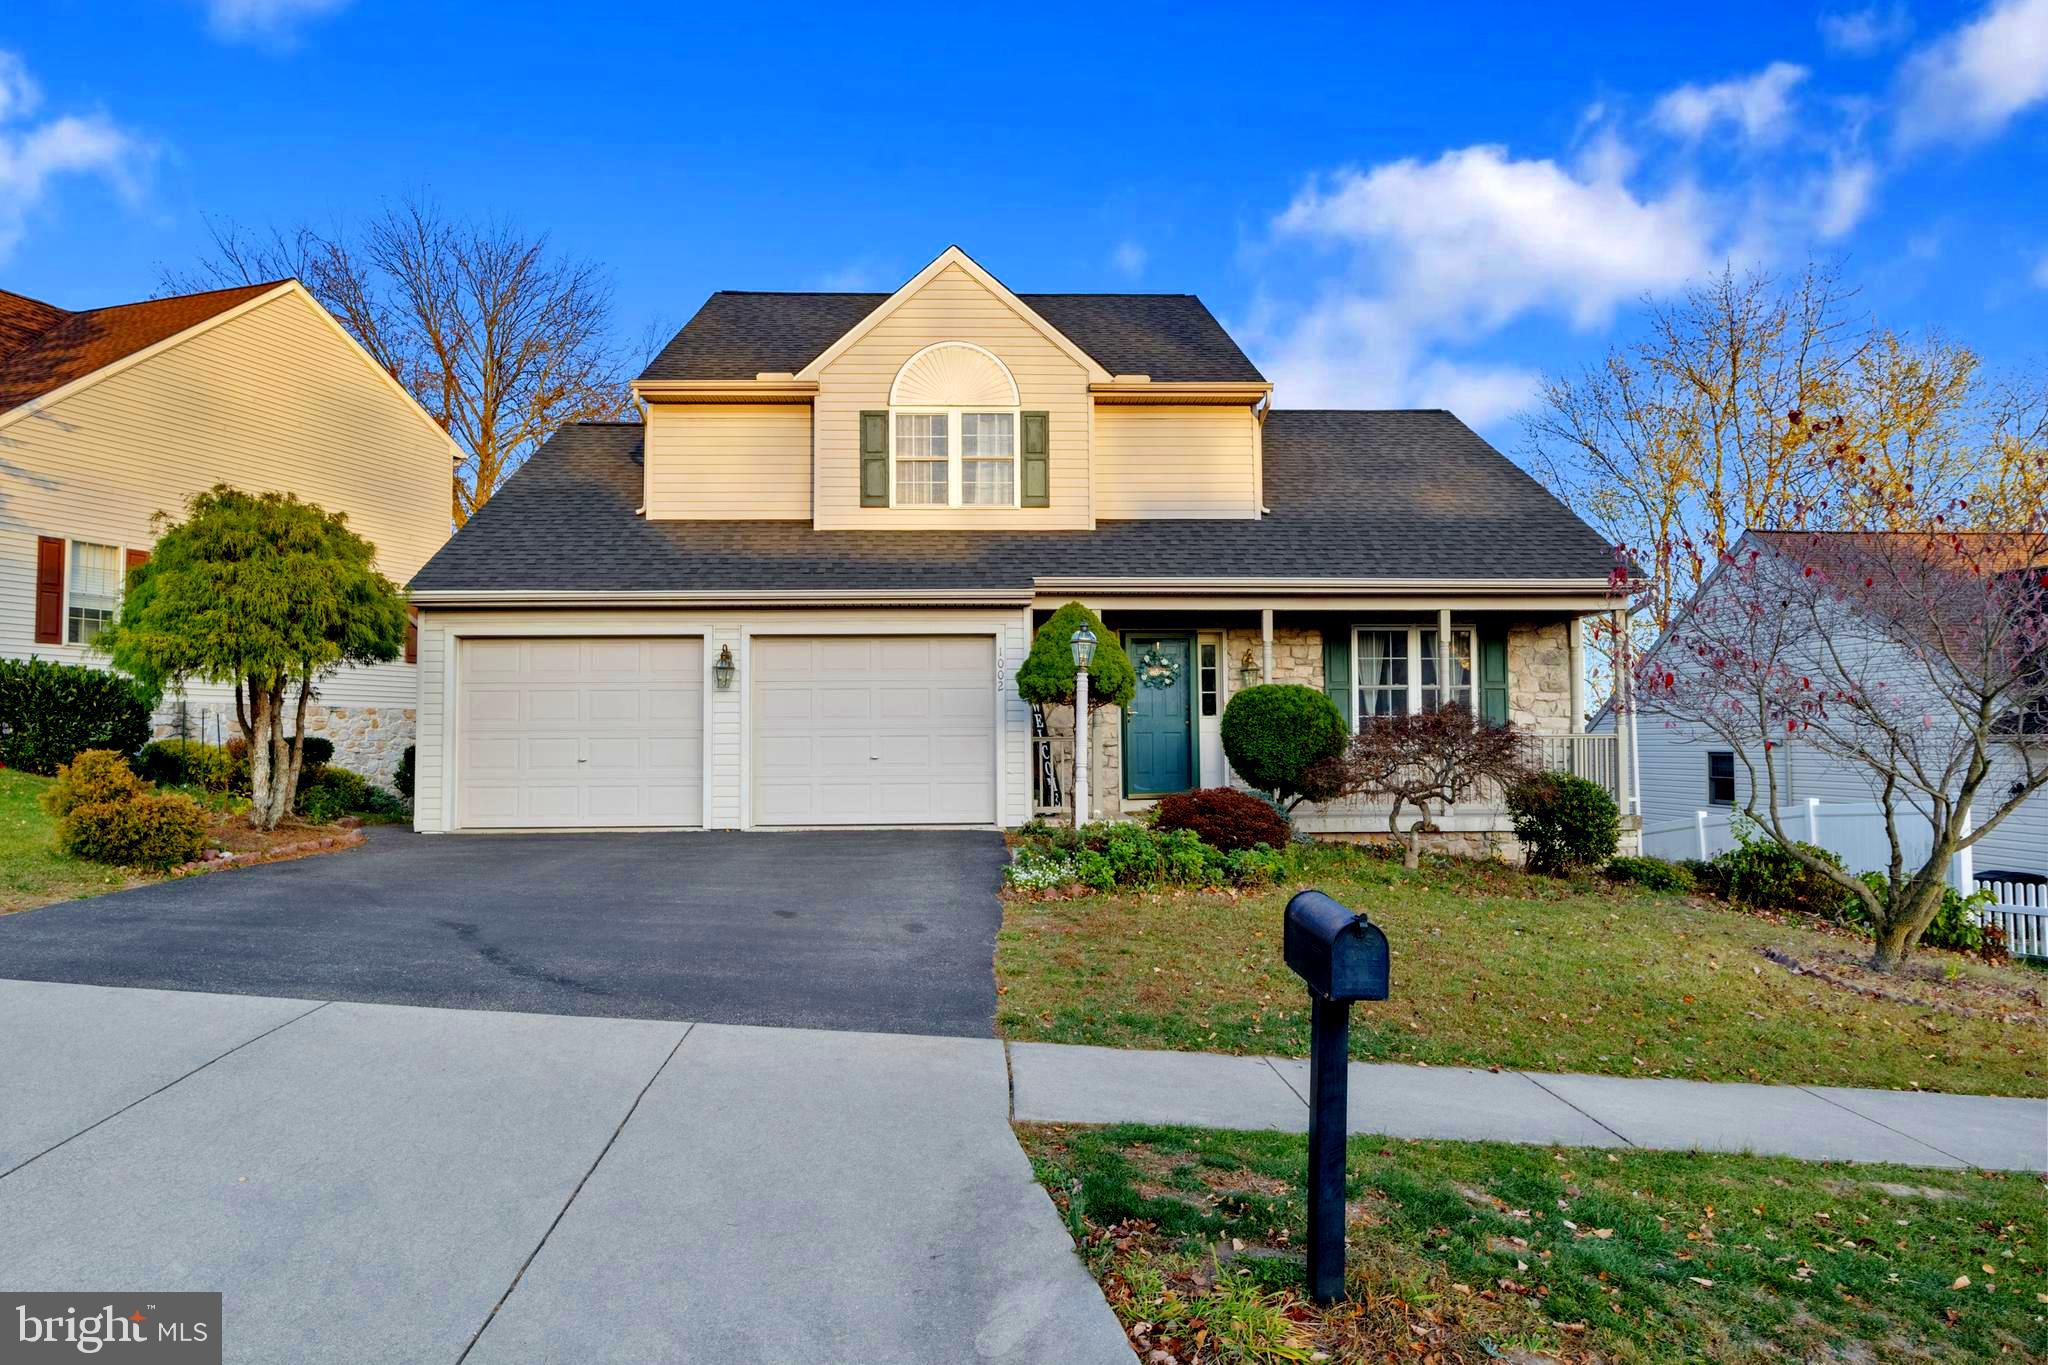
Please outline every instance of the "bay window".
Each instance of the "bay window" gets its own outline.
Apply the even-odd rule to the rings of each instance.
[[[1359,719],[1426,712],[1454,702],[1477,714],[1475,693],[1475,635],[1471,626],[1452,627],[1447,670],[1439,652],[1439,632],[1435,626],[1366,626],[1354,632],[1353,676],[1356,681],[1356,715]]]

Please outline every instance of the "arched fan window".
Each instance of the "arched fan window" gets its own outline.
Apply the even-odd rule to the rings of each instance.
[[[951,340],[926,347],[909,358],[896,375],[890,393],[891,481],[893,505],[900,507],[949,506],[1017,507],[1020,400],[1016,382],[1002,361],[981,346]]]

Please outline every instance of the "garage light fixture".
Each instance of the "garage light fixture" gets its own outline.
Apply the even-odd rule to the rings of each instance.
[[[719,690],[729,690],[736,672],[736,667],[729,645],[721,645],[719,656],[713,666],[715,687]]]

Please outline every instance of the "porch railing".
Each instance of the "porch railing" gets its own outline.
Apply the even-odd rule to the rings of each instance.
[[[1596,782],[1620,799],[1619,742],[1614,734],[1579,734],[1524,732],[1530,763],[1541,770],[1568,773]],[[1072,776],[1073,739],[1070,735],[1033,736],[1031,772],[1035,814],[1050,815],[1070,810],[1067,788]],[[1476,807],[1498,807],[1502,801],[1501,793],[1488,789],[1467,804]],[[1345,809],[1372,809],[1375,803],[1366,800],[1343,803]]]

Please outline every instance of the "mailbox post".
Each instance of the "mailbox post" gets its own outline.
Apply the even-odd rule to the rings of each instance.
[[[1348,1044],[1350,1004],[1359,1000],[1385,1000],[1389,993],[1389,952],[1385,932],[1318,890],[1296,894],[1286,907],[1283,937],[1284,961],[1308,986],[1311,1010],[1311,1039],[1307,1186],[1308,1228],[1307,1273],[1310,1295],[1319,1304],[1329,1304],[1343,1295],[1345,1244],[1345,1161],[1348,1126]]]

